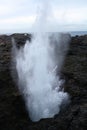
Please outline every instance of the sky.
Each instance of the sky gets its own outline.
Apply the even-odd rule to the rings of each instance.
[[[63,31],[87,31],[87,0],[0,0],[0,33],[13,33],[30,32],[34,31],[34,28],[38,20],[38,17],[43,14],[44,10],[45,12],[45,14],[43,18],[41,17],[40,19],[42,24],[43,20],[46,24],[47,31],[56,31],[54,32]],[[45,16],[47,17],[46,21],[44,21]]]

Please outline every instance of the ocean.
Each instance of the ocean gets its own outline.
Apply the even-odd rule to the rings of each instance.
[[[69,31],[68,33],[70,33],[72,37],[76,36],[76,35],[81,36],[81,35],[87,35],[87,31]],[[11,35],[14,34],[14,33],[4,33],[6,35],[10,36]],[[21,34],[21,32],[17,34]],[[3,35],[3,34],[0,34],[0,35]],[[26,34],[25,32],[24,34]],[[17,33],[15,32],[15,33]],[[27,32],[28,33],[28,32]],[[23,33],[22,33],[23,34]]]
[[[70,32],[71,36],[76,36],[76,35],[80,36],[83,35],[87,35],[87,31],[70,31],[69,34]]]

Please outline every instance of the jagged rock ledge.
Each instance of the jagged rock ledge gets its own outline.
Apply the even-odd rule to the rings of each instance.
[[[9,36],[5,35],[0,35],[0,130],[49,130],[86,130],[87,128],[87,35],[82,36],[78,36],[72,37],[69,51],[65,60],[65,63],[63,67],[62,74],[63,78],[65,78],[66,82],[64,86],[66,91],[70,94],[71,100],[71,102],[66,109],[62,111],[52,119],[44,119],[38,122],[34,123],[29,119],[27,112],[25,108],[24,102],[18,90],[16,85],[12,79],[11,72],[12,72],[11,61],[11,48],[12,46],[11,39],[13,36],[16,40],[18,47],[24,44],[26,40],[31,40],[31,35],[29,34],[13,34]]]

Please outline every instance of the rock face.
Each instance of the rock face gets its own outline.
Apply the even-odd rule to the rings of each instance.
[[[34,123],[29,119],[27,111],[26,111],[24,102],[17,88],[17,86],[12,79],[11,73],[13,68],[11,66],[11,49],[12,45],[11,43],[11,39],[13,36],[16,40],[18,47],[19,47],[24,44],[27,39],[31,41],[31,35],[27,34],[14,34],[9,36],[3,35],[0,36],[0,130],[50,130],[86,130],[87,128],[87,78],[87,35],[81,36],[72,37],[72,38],[69,51],[65,60],[65,63],[62,70],[62,77],[65,78],[66,82],[64,86],[66,92],[67,91],[70,95],[71,99],[71,103],[68,105],[66,109],[61,110],[61,112],[53,118],[48,119],[44,119],[38,122]]]

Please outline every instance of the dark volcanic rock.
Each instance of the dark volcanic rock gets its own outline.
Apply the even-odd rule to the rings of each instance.
[[[19,47],[24,44],[26,40],[31,40],[31,35],[27,34],[14,34],[10,36],[2,35],[0,37],[0,130],[49,130],[86,130],[87,128],[87,35],[81,36],[72,37],[70,48],[67,55],[64,66],[62,72],[62,76],[65,78],[66,82],[64,86],[66,91],[70,94],[71,99],[71,103],[62,111],[52,119],[44,119],[38,122],[34,123],[29,119],[28,114],[26,110],[24,102],[15,84],[12,79],[11,72],[13,68],[11,66],[11,49],[12,45],[11,42],[11,38],[14,37],[18,47]]]

